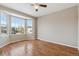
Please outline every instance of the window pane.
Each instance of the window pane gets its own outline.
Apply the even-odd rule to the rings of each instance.
[[[32,34],[32,20],[27,20],[27,34]]]
[[[0,19],[1,31],[1,33],[7,33],[7,15],[3,13],[1,13],[0,17],[1,15]]]
[[[11,33],[14,34],[23,34],[24,32],[24,23],[25,25],[24,21],[26,20],[16,17],[12,17],[11,25],[12,31]]]

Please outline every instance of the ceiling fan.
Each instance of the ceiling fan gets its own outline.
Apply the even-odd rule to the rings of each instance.
[[[38,11],[38,8],[41,7],[46,8],[48,6],[44,4],[35,3],[30,5],[33,6],[35,9],[35,11]]]

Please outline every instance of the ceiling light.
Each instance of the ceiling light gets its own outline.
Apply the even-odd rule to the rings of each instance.
[[[30,5],[33,6],[35,9],[35,11],[38,11],[38,8],[41,7],[46,8],[48,6],[44,4],[35,3]]]
[[[34,4],[34,7],[36,11],[38,11],[39,5],[38,4]]]

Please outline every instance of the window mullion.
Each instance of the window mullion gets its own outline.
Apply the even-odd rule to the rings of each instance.
[[[8,27],[8,33],[10,36],[11,32],[11,15],[8,15],[8,25],[7,23]]]
[[[1,11],[0,13],[0,35],[1,33]]]

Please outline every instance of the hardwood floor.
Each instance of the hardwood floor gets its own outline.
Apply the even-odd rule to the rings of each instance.
[[[6,45],[6,46],[2,48],[2,55],[5,56],[77,56],[78,54],[78,50],[75,48],[73,48],[61,45],[56,44],[43,41],[39,40],[25,40],[27,41],[23,41],[12,43],[8,45]]]

